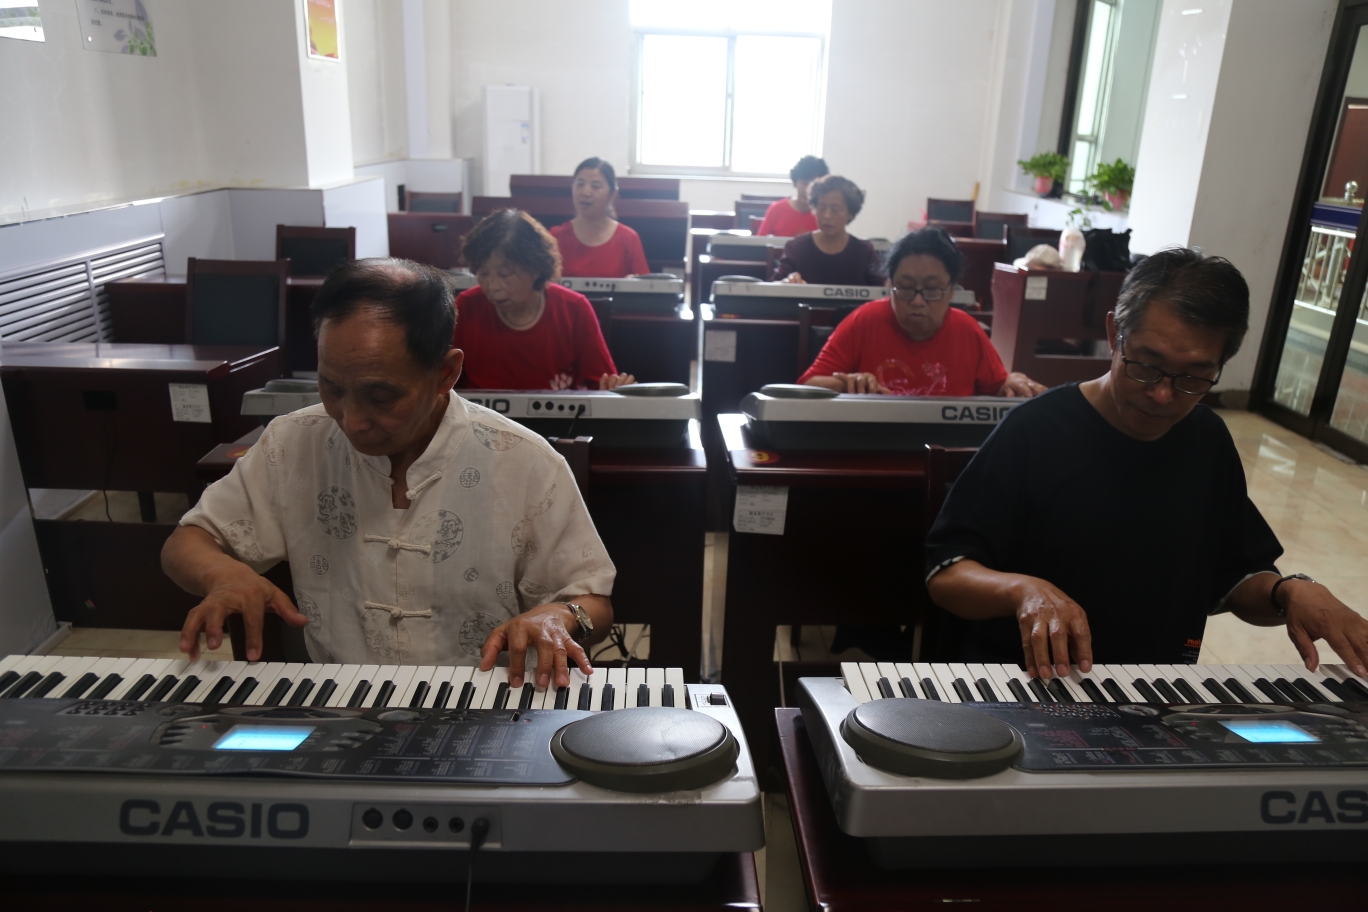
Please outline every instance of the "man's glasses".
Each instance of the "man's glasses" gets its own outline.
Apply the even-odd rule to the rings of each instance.
[[[927,303],[934,303],[942,300],[952,292],[949,288],[938,288],[934,287],[920,288],[904,288],[895,286],[892,290],[894,296],[899,300],[908,303],[914,302],[919,293]]]
[[[1124,352],[1124,338],[1121,342],[1122,350],[1122,359],[1125,374],[1129,379],[1146,384],[1157,384],[1165,378],[1171,379],[1175,391],[1190,395],[1202,395],[1209,391],[1220,378],[1220,369],[1215,378],[1209,378],[1168,372],[1152,365],[1126,358]]]

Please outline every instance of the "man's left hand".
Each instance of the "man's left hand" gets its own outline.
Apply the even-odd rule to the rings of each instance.
[[[509,655],[509,687],[513,689],[523,687],[526,653],[530,646],[536,650],[537,659],[534,680],[537,687],[546,688],[551,684],[553,674],[556,687],[563,688],[570,684],[568,662],[571,658],[586,676],[593,673],[588,654],[580,644],[574,641],[571,630],[578,630],[578,623],[569,608],[559,604],[545,604],[520,614],[496,628],[489,636],[482,649],[480,669],[486,671],[493,669],[500,652],[507,648]]]
[[[1286,626],[1288,635],[1301,655],[1308,670],[1314,671],[1319,663],[1319,654],[1314,642],[1322,638],[1359,677],[1368,677],[1368,620],[1341,602],[1324,585],[1303,580],[1289,580],[1282,585],[1278,600],[1287,599]]]

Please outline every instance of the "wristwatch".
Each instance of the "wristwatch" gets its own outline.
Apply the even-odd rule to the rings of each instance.
[[[578,633],[572,634],[572,639],[578,643],[583,643],[592,637],[594,630],[593,622],[587,611],[580,604],[565,602],[556,603],[568,608],[573,615],[579,627]]]
[[[1303,573],[1296,573],[1282,577],[1275,583],[1270,591],[1270,600],[1274,609],[1276,616],[1280,618],[1286,618],[1287,608],[1279,604],[1276,598],[1277,593],[1282,584],[1290,580],[1300,580],[1315,583],[1316,581],[1308,575]]]

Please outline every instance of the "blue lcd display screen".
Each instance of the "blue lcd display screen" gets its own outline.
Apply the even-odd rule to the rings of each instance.
[[[314,730],[313,726],[240,725],[236,725],[220,738],[213,746],[215,750],[272,751],[290,751],[299,746]]]
[[[1220,725],[1247,741],[1253,743],[1313,743],[1322,740],[1311,733],[1288,721],[1271,719],[1243,719],[1239,720],[1219,720]]]

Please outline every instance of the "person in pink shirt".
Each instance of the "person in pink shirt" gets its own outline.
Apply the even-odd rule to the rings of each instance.
[[[783,237],[794,237],[818,230],[818,224],[808,200],[808,189],[812,182],[829,174],[829,169],[824,160],[816,156],[808,155],[801,158],[790,171],[790,178],[795,187],[795,196],[791,199],[779,200],[769,205],[757,235],[769,235]]]

